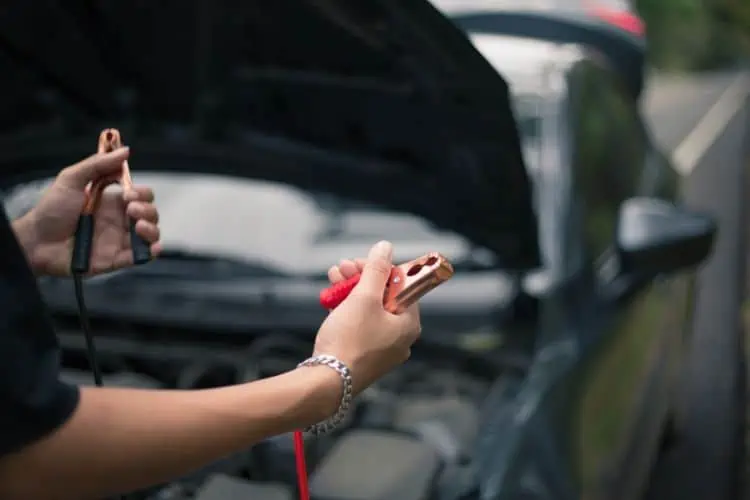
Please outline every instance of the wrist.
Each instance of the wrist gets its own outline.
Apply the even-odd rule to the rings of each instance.
[[[339,374],[334,370],[327,366],[321,365],[315,366],[306,366],[297,368],[293,372],[307,381],[308,390],[306,400],[309,401],[309,415],[311,419],[307,424],[312,424],[326,420],[336,413],[342,400],[343,390],[342,380]]]
[[[40,262],[38,249],[39,241],[35,217],[33,209],[11,223],[12,228],[30,267],[35,274],[43,274],[44,263]]]

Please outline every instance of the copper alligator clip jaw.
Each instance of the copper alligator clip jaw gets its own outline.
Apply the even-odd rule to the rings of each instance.
[[[91,249],[93,244],[94,224],[94,215],[98,207],[105,188],[114,183],[119,183],[125,191],[133,187],[128,161],[124,160],[120,175],[108,176],[90,182],[86,188],[84,203],[76,232],[71,265],[72,272],[76,274],[83,274],[89,271]],[[151,260],[150,245],[135,232],[135,221],[131,221],[129,230],[134,264],[143,264]],[[97,152],[102,153],[110,152],[122,147],[122,140],[119,131],[111,128],[103,130],[99,137]]]
[[[392,269],[391,276],[385,290],[384,301],[384,308],[394,314],[399,314],[416,302],[427,293],[452,277],[454,273],[452,265],[441,254],[434,252],[400,265],[396,266]]]
[[[427,293],[452,277],[454,273],[454,269],[448,260],[438,252],[432,252],[413,260],[393,267],[384,294],[384,308],[394,314],[399,314],[416,302]],[[331,310],[338,306],[349,294],[359,282],[360,275],[356,275],[321,291],[320,296],[320,303],[325,308]]]

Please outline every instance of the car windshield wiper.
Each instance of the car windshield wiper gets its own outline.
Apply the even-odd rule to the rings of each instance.
[[[163,251],[157,259],[145,266],[134,267],[125,271],[133,277],[142,276],[152,278],[157,277],[165,279],[211,279],[220,280],[254,278],[285,278],[298,277],[274,267],[268,263],[210,253],[194,252],[187,250],[169,249]]]

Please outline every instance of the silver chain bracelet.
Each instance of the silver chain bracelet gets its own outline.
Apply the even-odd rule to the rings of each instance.
[[[312,425],[304,430],[311,435],[318,436],[327,433],[335,429],[342,421],[345,417],[351,405],[353,397],[353,387],[351,373],[349,369],[344,363],[334,356],[322,354],[311,357],[298,364],[298,367],[326,366],[337,372],[342,380],[343,394],[338,408],[334,415],[324,421]]]

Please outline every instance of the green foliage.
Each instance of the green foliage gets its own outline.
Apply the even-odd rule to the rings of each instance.
[[[744,58],[750,57],[750,0],[636,0],[636,7],[647,24],[649,44],[649,56],[652,64],[657,67],[669,70],[695,70],[715,68],[732,64]]]

